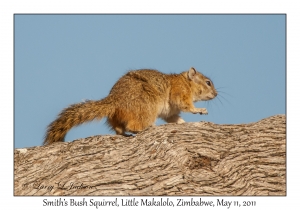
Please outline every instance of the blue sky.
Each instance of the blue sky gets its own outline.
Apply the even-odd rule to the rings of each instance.
[[[208,109],[209,114],[204,116],[187,113],[181,114],[186,122],[207,121],[220,124],[233,124],[254,122],[276,114],[286,114],[286,15],[14,15],[14,136],[15,148],[38,146],[42,144],[47,125],[53,121],[61,110],[71,104],[80,102],[86,99],[98,100],[106,96],[117,79],[130,69],[153,68],[165,73],[179,73],[187,70],[192,66],[212,79],[219,92],[218,98],[208,102],[197,102],[195,107],[204,107]],[[105,120],[98,122],[92,122],[72,129],[66,136],[66,142],[94,135],[115,134],[104,124]],[[165,123],[158,119],[157,124]]]

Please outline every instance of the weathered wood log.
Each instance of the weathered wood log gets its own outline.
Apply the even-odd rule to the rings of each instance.
[[[204,122],[177,124],[166,124],[161,126],[151,127],[133,137],[126,137],[114,135],[96,136],[70,142],[56,143],[51,145],[20,149],[15,149],[14,160],[14,195],[108,195],[112,196],[121,195],[247,195],[286,195],[286,118],[284,114],[267,118],[255,123],[230,125],[219,125],[208,122]]]

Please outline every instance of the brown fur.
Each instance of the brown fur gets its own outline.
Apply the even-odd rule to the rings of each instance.
[[[156,118],[161,118],[169,123],[183,123],[184,121],[179,115],[180,111],[194,113],[207,114],[206,108],[195,108],[193,102],[213,99],[217,94],[212,81],[197,71],[192,67],[189,71],[178,74],[164,74],[156,70],[150,70],[146,69],[130,71],[118,80],[111,90],[108,96],[102,100],[94,101],[89,101],[72,105],[61,112],[56,120],[51,123],[48,127],[44,142],[44,144],[49,144],[64,141],[64,138],[68,131],[73,127],[89,121],[102,119],[103,117],[107,117],[107,123],[115,130],[117,134],[128,135],[124,132],[138,133],[155,123]]]

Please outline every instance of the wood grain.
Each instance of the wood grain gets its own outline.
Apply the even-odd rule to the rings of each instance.
[[[94,136],[69,142],[57,143],[46,146],[40,146],[31,148],[15,149],[14,154],[14,195],[104,195],[108,196],[127,195],[218,195],[286,195],[286,115],[276,115],[257,122],[248,124],[220,125],[207,122],[202,122],[178,124],[166,124],[161,126],[151,127],[133,137],[125,137],[117,135]]]

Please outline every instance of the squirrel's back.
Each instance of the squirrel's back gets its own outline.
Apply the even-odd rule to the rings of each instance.
[[[110,91],[109,96],[115,103],[120,108],[125,106],[130,109],[134,109],[134,110],[140,106],[146,106],[146,102],[157,102],[158,99],[162,97],[165,98],[167,95],[170,88],[170,83],[168,79],[167,80],[167,75],[160,72],[156,70],[143,69],[139,70],[130,71],[120,78],[115,84]]]

